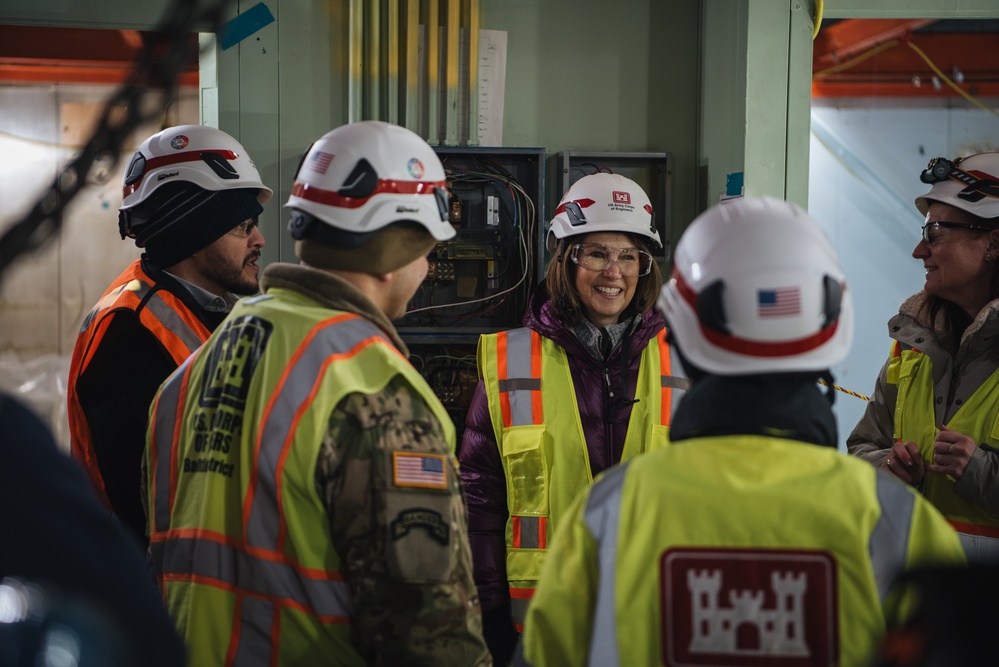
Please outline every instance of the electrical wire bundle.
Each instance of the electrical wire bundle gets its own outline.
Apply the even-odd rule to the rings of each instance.
[[[497,292],[473,299],[450,298],[440,302],[436,283],[444,278],[433,270],[411,303],[411,309],[407,312],[405,324],[421,326],[456,326],[490,317],[503,306],[517,310],[512,321],[503,322],[503,326],[518,325],[530,292],[535,268],[528,239],[534,239],[536,231],[536,205],[526,191],[506,169],[488,156],[475,155],[473,167],[456,165],[449,155],[441,155],[452,196],[459,202],[467,200],[472,192],[482,192],[492,189],[503,194],[500,210],[508,213],[500,218],[512,221],[512,225],[498,225],[502,247],[511,251],[505,258],[495,258],[496,273],[488,279],[489,283],[502,286]],[[419,318],[412,317],[418,313],[426,313]]]

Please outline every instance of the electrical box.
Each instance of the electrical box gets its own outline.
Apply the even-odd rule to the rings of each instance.
[[[542,274],[544,226],[543,210],[545,151],[541,148],[434,147],[444,166],[450,194],[448,217],[457,234],[451,239],[439,242],[429,255],[430,269],[427,277],[409,305],[407,315],[395,324],[405,337],[416,337],[423,341],[438,336],[452,337],[460,332],[476,336],[483,331],[497,331],[520,325],[529,296]]]
[[[556,156],[556,166],[560,188],[558,192],[553,192],[549,210],[554,211],[562,197],[572,184],[584,176],[598,172],[616,173],[635,181],[647,192],[653,207],[655,224],[663,242],[663,249],[653,253],[661,264],[668,259],[668,250],[672,236],[671,210],[672,174],[673,161],[671,152],[603,152],[563,151]]]
[[[460,434],[477,379],[475,356],[479,335],[520,327],[532,290],[543,276],[544,250],[545,154],[544,148],[495,148],[434,146],[444,166],[450,194],[448,217],[456,232],[454,238],[438,243],[428,256],[430,271],[411,301],[404,317],[394,323],[410,350],[410,358],[448,410]]]

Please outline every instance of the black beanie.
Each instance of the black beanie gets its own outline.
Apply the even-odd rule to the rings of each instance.
[[[264,209],[257,199],[258,188],[246,188],[210,191],[188,183],[178,183],[162,186],[146,201],[128,212],[135,235],[135,242],[159,268],[168,268],[208,246],[241,223],[260,214]]]

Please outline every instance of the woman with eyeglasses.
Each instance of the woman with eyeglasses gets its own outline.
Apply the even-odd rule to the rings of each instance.
[[[878,377],[873,397],[846,444],[851,454],[861,457],[920,490],[945,516],[958,532],[970,562],[998,561],[999,550],[999,307],[999,153],[983,153],[952,161],[936,157],[923,172],[920,179],[932,187],[914,202],[925,218],[921,238],[911,255],[925,267],[924,290],[909,298],[889,322],[890,337],[894,338],[889,359]]]
[[[660,269],[650,252],[662,246],[648,196],[636,182],[619,175],[599,172],[579,179],[565,194],[549,225],[546,246],[552,257],[543,283],[538,286],[524,319],[525,328],[480,337],[478,353],[479,382],[471,403],[459,456],[467,503],[475,578],[484,615],[484,633],[496,664],[506,664],[510,658],[547,549],[568,503],[601,472],[621,461],[666,443],[671,409],[687,386],[666,343],[664,321],[654,307],[661,282]]]

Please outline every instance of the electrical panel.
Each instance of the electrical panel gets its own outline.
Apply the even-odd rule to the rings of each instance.
[[[439,242],[429,255],[430,269],[427,277],[409,305],[407,315],[396,323],[402,333],[425,340],[436,335],[450,336],[463,332],[475,335],[484,331],[497,331],[520,325],[530,292],[539,279],[543,245],[544,149],[515,148],[435,147],[445,169],[450,195],[449,218],[457,233],[452,239]]]
[[[557,154],[556,167],[561,190],[552,193],[553,199],[550,205],[552,211],[570,186],[585,175],[602,172],[619,174],[637,182],[648,195],[653,207],[655,224],[663,241],[663,249],[653,253],[661,262],[668,260],[668,249],[672,238],[671,211],[672,169],[673,163],[672,154],[667,152],[600,152],[565,151]]]
[[[408,306],[406,315],[394,323],[410,350],[410,358],[451,414],[460,434],[477,379],[475,356],[479,335],[520,327],[532,290],[543,276],[544,248],[545,154],[544,148],[494,148],[434,146],[444,166],[450,198],[448,208],[449,219],[457,234],[451,239],[439,242],[428,255],[429,273]]]

